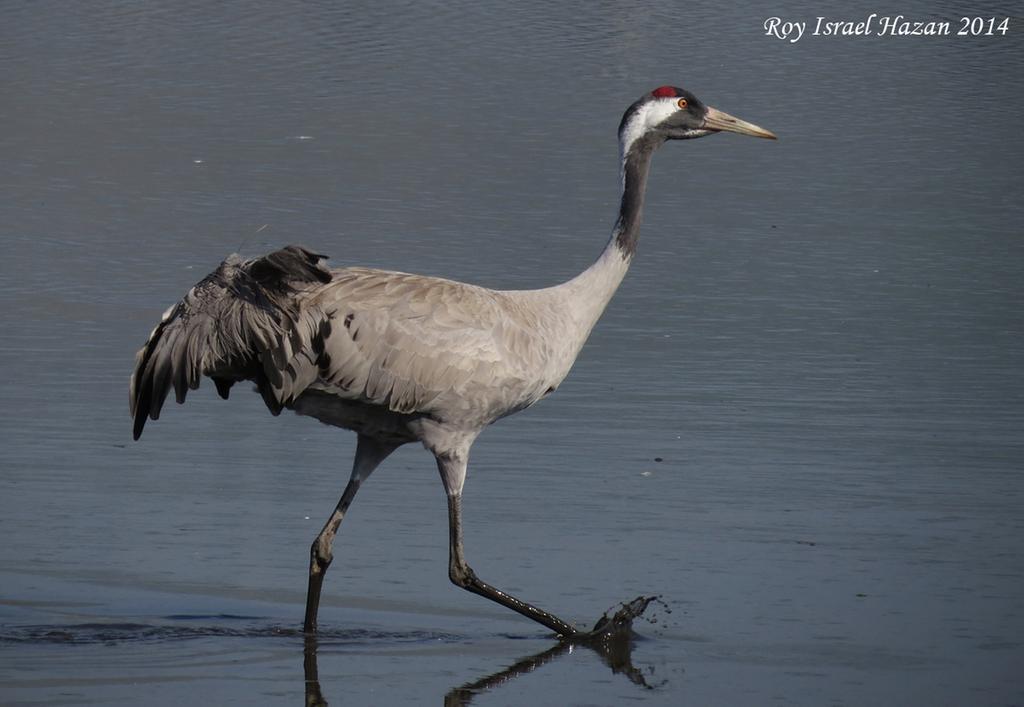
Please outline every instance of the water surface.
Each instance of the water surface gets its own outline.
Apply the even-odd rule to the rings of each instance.
[[[0,702],[50,704],[291,703],[307,699],[311,667],[326,702],[522,704],[1021,704],[1024,363],[1020,30],[995,38],[805,39],[794,45],[762,36],[763,9],[682,4],[478,3],[165,4],[108,2],[14,4],[4,10],[0,140],[4,259],[0,289],[2,404],[0,412]],[[558,395],[485,431],[475,447],[464,500],[468,557],[481,577],[583,626],[637,594],[659,594],[668,609],[638,626],[627,669],[586,648],[558,653],[543,629],[448,584],[445,500],[432,460],[422,449],[400,449],[362,489],[340,533],[320,615],[327,634],[312,654],[299,634],[308,546],[346,482],[354,437],[290,415],[274,418],[245,390],[223,404],[208,385],[131,442],[126,388],[134,354],[163,310],[231,251],[255,253],[296,241],[345,262],[428,273],[499,287],[539,287],[566,279],[587,265],[603,245],[618,206],[614,131],[624,107],[662,82],[683,85],[713,105],[778,132],[778,144],[726,135],[666,146],[655,158],[640,255]],[[862,16],[878,7],[785,3],[773,14]],[[909,2],[902,14],[957,16],[960,7]]]

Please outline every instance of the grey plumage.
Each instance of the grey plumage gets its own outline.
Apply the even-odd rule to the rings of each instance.
[[[514,295],[438,278],[362,268],[328,270],[318,262],[324,258],[296,245],[247,261],[233,255],[191,290],[180,303],[169,309],[138,355],[130,393],[135,435],[138,439],[148,417],[156,420],[172,385],[180,404],[188,389],[196,389],[203,374],[214,380],[223,398],[234,381],[253,380],[272,414],[293,406],[308,389],[343,399],[384,408],[393,413],[428,415],[447,422],[458,416],[461,424],[483,424],[537,401],[547,386],[532,380],[539,363],[550,356],[550,343],[538,334],[537,313],[523,306]]]
[[[323,576],[332,559],[333,540],[346,511],[362,482],[399,445],[419,441],[434,455],[448,498],[450,537],[449,576],[454,583],[523,614],[563,636],[580,636],[581,632],[555,616],[480,581],[465,560],[462,543],[461,498],[470,448],[484,426],[533,404],[558,387],[622,279],[636,251],[646,181],[653,152],[667,140],[697,137],[721,130],[774,138],[769,132],[704,105],[680,88],[660,87],[632,104],[619,128],[623,190],[618,219],[602,255],[580,275],[560,285],[537,290],[494,290],[445,279],[356,267],[330,270],[321,262],[327,257],[294,245],[248,261],[233,254],[169,309],[138,354],[130,385],[130,408],[137,440],[148,419],[157,420],[171,388],[179,404],[207,375],[225,399],[235,382],[251,380],[274,415],[285,408],[358,433],[357,448],[350,479],[334,511],[312,546],[304,630],[315,631]]]

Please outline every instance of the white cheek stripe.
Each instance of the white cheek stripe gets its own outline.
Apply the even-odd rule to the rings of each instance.
[[[672,97],[650,101],[643,105],[631,118],[629,122],[625,125],[620,138],[620,159],[623,160],[634,142],[670,116],[678,110],[677,99]]]

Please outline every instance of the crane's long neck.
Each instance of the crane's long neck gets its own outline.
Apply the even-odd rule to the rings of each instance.
[[[580,346],[586,338],[620,284],[636,251],[638,241],[648,174],[652,155],[662,141],[655,138],[640,137],[629,144],[620,145],[622,190],[619,214],[608,243],[596,261],[581,274],[561,286],[573,305],[582,338]]]
[[[622,192],[619,215],[606,250],[617,249],[628,265],[636,251],[639,235],[647,181],[652,154],[660,142],[654,140],[641,138],[622,148],[621,165]]]

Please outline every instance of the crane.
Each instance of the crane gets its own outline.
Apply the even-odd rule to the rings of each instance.
[[[558,389],[635,256],[651,156],[665,141],[695,138],[724,131],[775,140],[773,133],[709,106],[684,89],[664,85],[643,95],[625,111],[618,129],[622,186],[620,209],[609,240],[597,260],[576,277],[555,286],[532,290],[495,290],[441,278],[359,267],[326,268],[325,256],[294,244],[253,260],[232,254],[165,312],[137,356],[130,386],[130,409],[137,441],[148,419],[156,420],[172,387],[179,405],[204,376],[212,379],[220,396],[226,399],[233,384],[251,380],[274,416],[287,409],[358,434],[351,476],[333,512],[311,545],[304,632],[315,635],[321,591],[339,526],[362,483],[399,446],[418,441],[434,456],[447,497],[449,525],[449,579],[456,585],[509,608],[567,638],[586,633],[554,615],[484,582],[473,572],[464,554],[461,501],[471,446],[485,426],[532,405]]]

